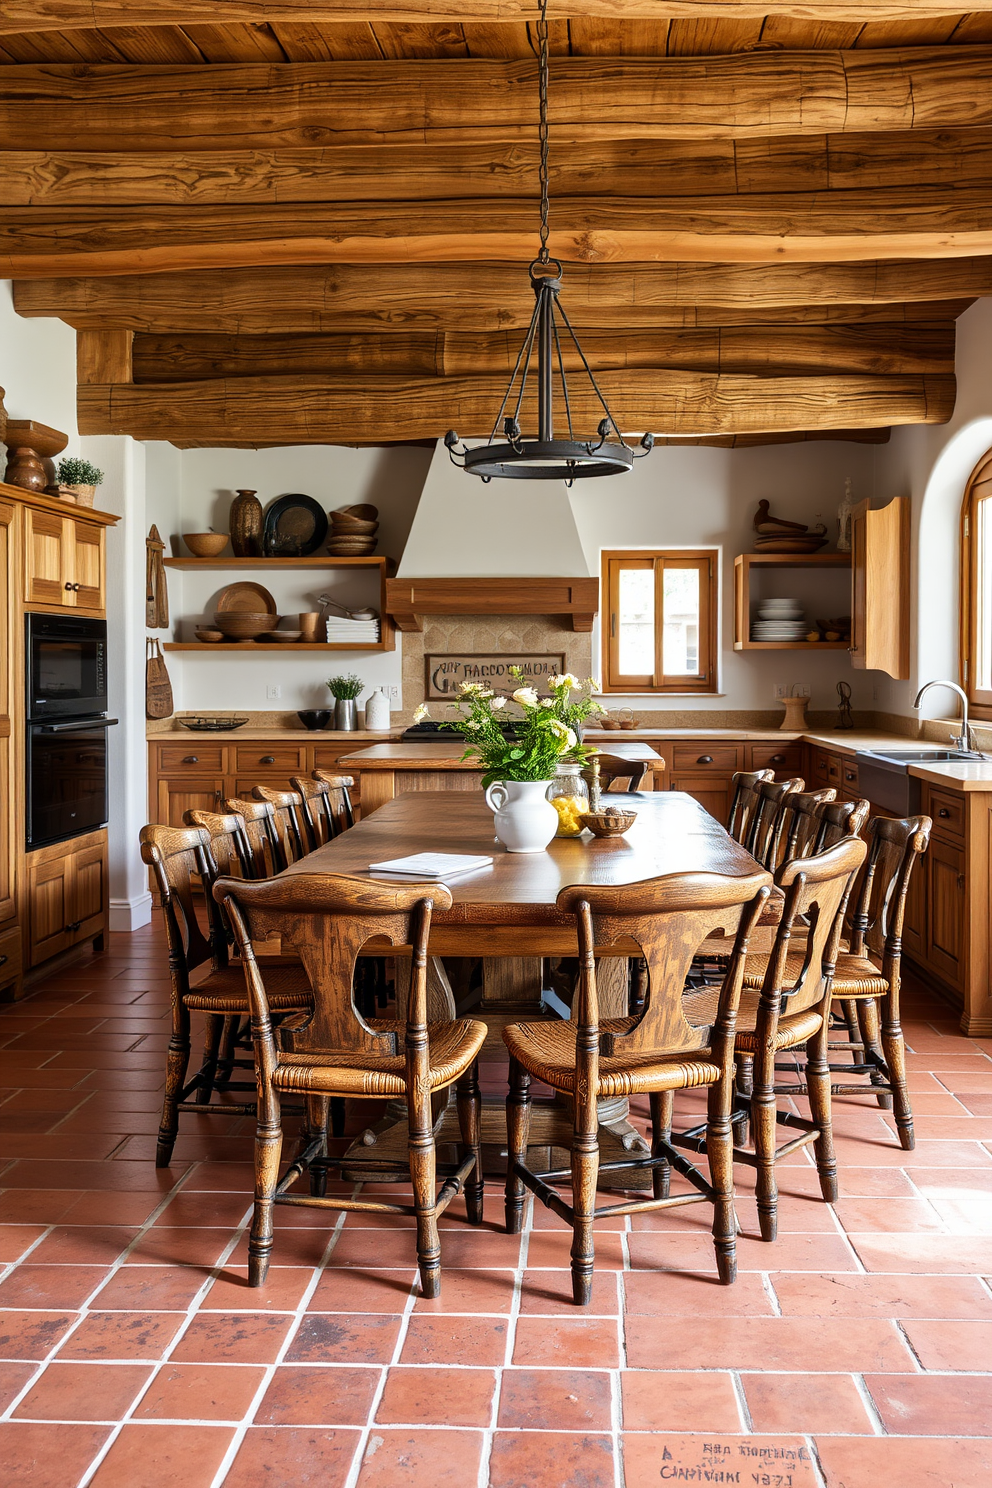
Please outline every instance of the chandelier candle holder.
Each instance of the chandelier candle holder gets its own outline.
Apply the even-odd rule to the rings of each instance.
[[[651,452],[655,435],[644,433],[638,451],[626,442],[599,386],[559,297],[562,283],[563,265],[549,253],[548,33],[545,0],[541,0],[537,30],[539,46],[540,252],[528,269],[535,298],[534,312],[486,445],[464,445],[455,430],[448,430],[444,440],[451,462],[487,482],[495,477],[538,480],[564,480],[569,487],[575,479],[615,475],[631,470],[634,458]],[[564,338],[571,341],[602,411],[595,438],[581,439],[575,435],[562,343]],[[521,417],[536,346],[537,438],[523,434]],[[559,383],[569,438],[555,439],[555,373]],[[494,442],[502,421],[504,443]]]

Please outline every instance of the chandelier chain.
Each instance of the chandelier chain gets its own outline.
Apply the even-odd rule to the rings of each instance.
[[[548,111],[548,45],[547,0],[539,0],[540,12],[537,28],[539,59],[539,137],[540,149],[539,172],[541,197],[540,208],[540,247],[539,261],[546,264],[549,260],[549,187],[548,170],[549,148]]]

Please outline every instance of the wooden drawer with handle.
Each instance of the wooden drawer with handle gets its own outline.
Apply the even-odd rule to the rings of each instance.
[[[158,772],[164,774],[186,773],[186,770],[204,772],[224,771],[226,766],[226,751],[223,746],[207,744],[203,745],[192,742],[188,745],[171,745],[158,747]]]
[[[965,831],[965,800],[963,796],[952,793],[931,789],[929,793],[929,813],[932,817],[934,834],[958,843],[963,843]]]
[[[777,779],[786,779],[802,775],[802,747],[796,743],[787,745],[767,743],[749,745],[749,769],[754,771],[772,769]]]
[[[239,775],[246,771],[258,770],[275,771],[283,774],[298,773],[305,767],[306,759],[305,747],[281,745],[270,745],[263,742],[252,745],[238,745],[236,752],[236,770]]]
[[[695,774],[702,772],[736,771],[740,768],[742,751],[740,746],[701,742],[694,744],[673,744],[672,749],[672,767],[674,771],[683,771]]]
[[[23,971],[21,929],[16,926],[0,933],[0,987],[19,980]]]
[[[842,790],[847,793],[857,793],[859,786],[859,770],[856,762],[843,757],[840,762],[841,786]]]
[[[813,751],[812,762],[810,788],[817,789],[831,785],[840,787],[842,783],[842,762],[840,757],[823,750],[817,749]]]

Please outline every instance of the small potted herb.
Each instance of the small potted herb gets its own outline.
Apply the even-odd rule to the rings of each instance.
[[[335,728],[341,730],[354,730],[357,726],[357,712],[356,701],[364,689],[364,682],[356,673],[333,677],[327,680],[326,685],[335,700]]]
[[[61,491],[71,492],[72,496],[64,495],[62,499],[74,501],[78,505],[91,508],[94,504],[96,488],[103,482],[104,472],[81,457],[65,457],[59,463],[57,469],[57,479]]]

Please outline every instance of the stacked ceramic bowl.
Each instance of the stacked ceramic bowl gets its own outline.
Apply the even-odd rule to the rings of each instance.
[[[360,557],[373,555],[377,544],[378,512],[374,504],[362,503],[330,512],[331,532],[326,551],[331,555],[341,557]]]
[[[802,603],[794,598],[776,598],[762,601],[757,608],[757,618],[751,623],[751,641],[771,643],[798,642],[805,640],[808,628]]]

